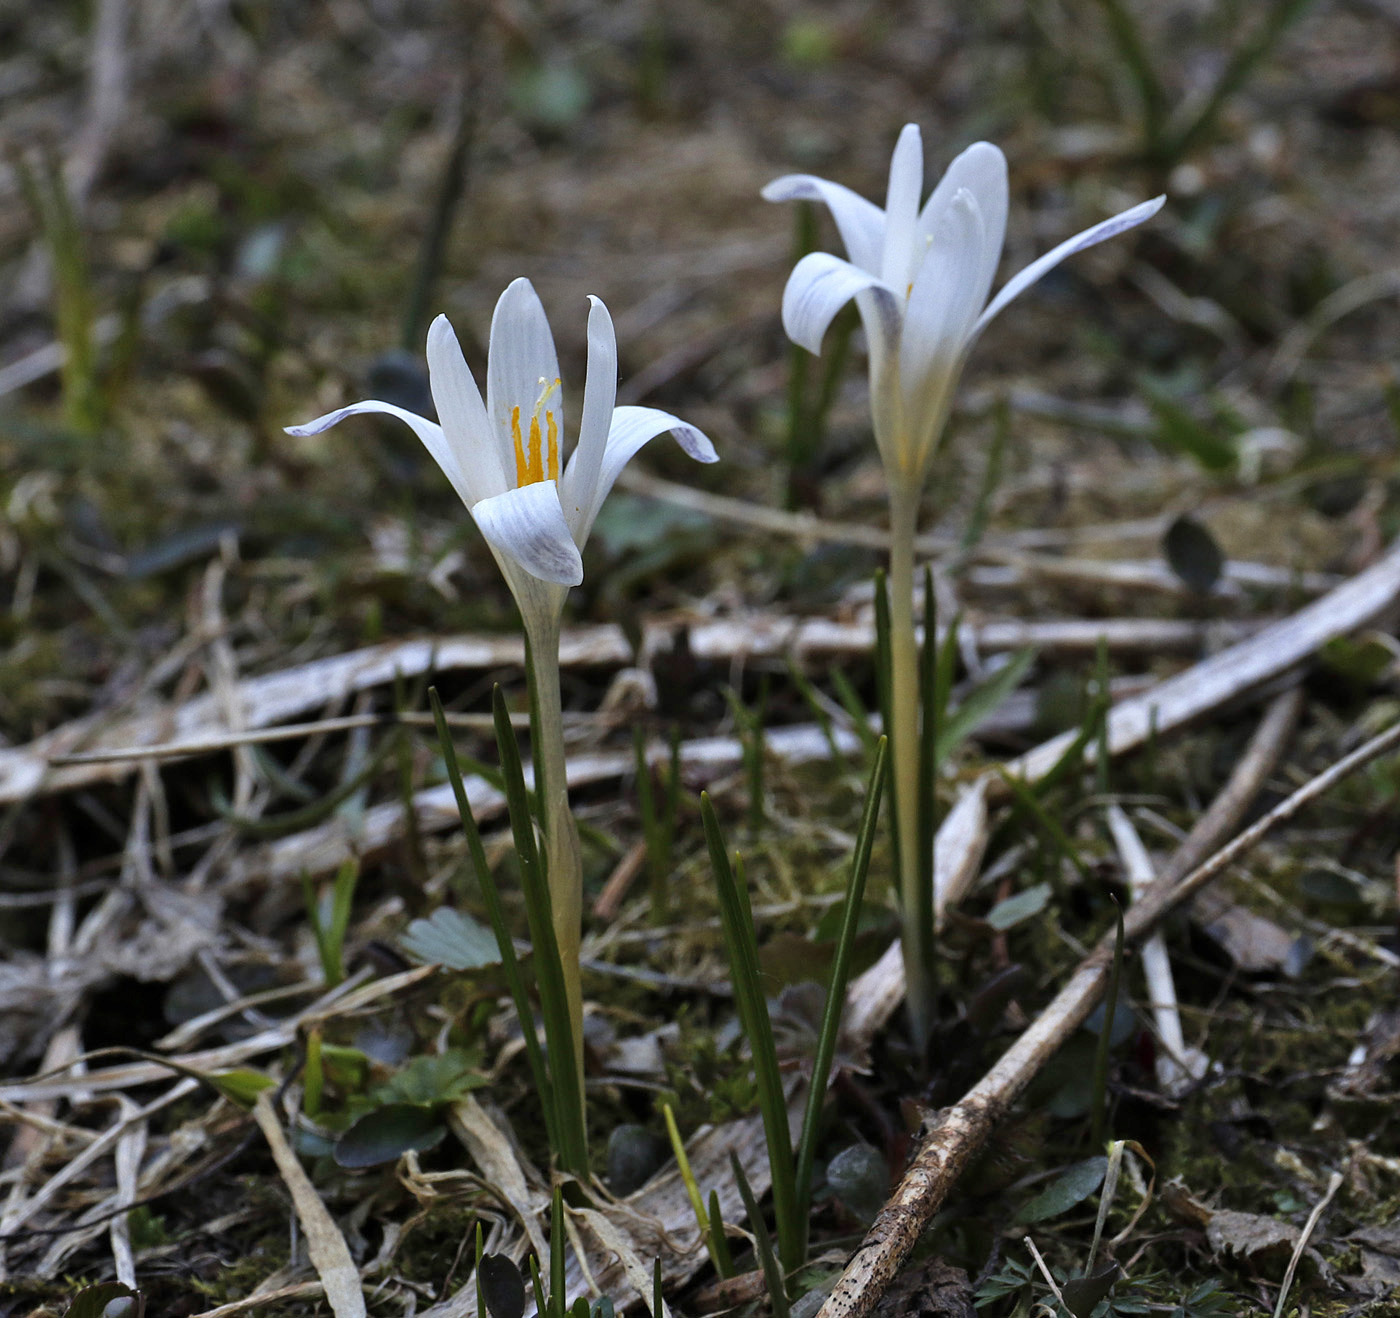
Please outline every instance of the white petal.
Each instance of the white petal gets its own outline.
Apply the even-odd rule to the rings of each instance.
[[[542,305],[529,280],[519,277],[506,288],[495,307],[490,334],[487,380],[487,407],[500,447],[503,467],[508,476],[514,473],[515,461],[511,425],[513,408],[519,407],[521,428],[527,436],[529,419],[543,391],[559,380],[559,368],[553,338]],[[564,433],[563,399],[558,389],[550,398],[561,438]]]
[[[501,465],[499,448],[476,384],[464,359],[458,340],[446,316],[438,315],[430,327],[427,340],[427,358],[434,401],[446,440],[457,460],[459,470],[470,493],[469,504],[505,491],[510,484]]]
[[[448,443],[440,426],[434,422],[390,403],[374,400],[367,400],[343,407],[305,424],[285,428],[286,433],[298,436],[319,434],[352,415],[379,413],[396,417],[409,425],[423,442],[458,494],[468,506],[473,502],[470,485],[465,479],[454,450]]]
[[[976,258],[984,227],[981,213],[973,194],[962,188],[948,207],[911,290],[905,310],[903,333],[900,346],[901,373],[908,382],[921,370],[920,364],[937,357],[957,356],[982,306],[981,274]]]
[[[711,441],[699,430],[672,414],[653,408],[628,405],[614,410],[592,503],[583,525],[585,534],[590,530],[599,508],[627,463],[652,438],[669,431],[686,455],[701,463],[713,463],[719,460]]]
[[[762,189],[762,197],[768,201],[815,200],[824,202],[830,210],[851,262],[861,268],[875,274],[879,274],[885,227],[884,213],[879,207],[843,185],[809,175],[789,175],[774,180]]]
[[[863,301],[862,313],[868,306],[875,310],[874,327],[882,344],[893,342],[897,337],[902,297],[898,298],[882,280],[850,263],[827,253],[812,253],[802,258],[794,268],[785,287],[782,308],[782,318],[785,331],[793,342],[819,355],[822,339],[831,321],[844,305],[859,294],[870,291],[872,297]],[[866,316],[868,334],[872,328],[872,317]],[[872,333],[872,354],[876,351]]]
[[[1164,203],[1165,196],[1158,196],[1102,222],[1069,239],[1036,260],[1008,281],[982,314],[974,328],[974,338],[1009,303],[1066,258],[1134,227],[1155,215]]]
[[[921,244],[926,251],[936,237],[942,220],[960,190],[965,189],[974,197],[981,214],[980,250],[977,257],[981,290],[979,304],[985,304],[999,262],[1004,241],[1008,207],[1007,165],[1003,153],[992,143],[978,142],[967,148],[954,159],[924,206],[918,221],[916,247]]]
[[[592,297],[588,324],[587,374],[578,442],[564,472],[560,486],[560,497],[565,516],[579,546],[585,544],[592,511],[596,509],[595,495],[604,459],[616,396],[618,369],[616,339],[612,319],[601,299]]]
[[[931,456],[934,442],[945,421],[950,400],[973,324],[985,298],[980,265],[968,255],[977,252],[985,226],[976,200],[968,190],[961,188],[944,214],[933,243],[915,281],[906,308],[900,348],[900,377],[909,451],[905,456],[905,470],[922,471]]]
[[[921,135],[917,124],[907,124],[901,132],[892,156],[885,209],[885,239],[880,273],[886,284],[903,293],[912,276],[916,230],[922,186],[923,164]]]
[[[480,501],[472,507],[471,512],[484,536],[495,549],[534,577],[565,586],[578,585],[583,579],[581,556],[568,528],[559,500],[556,481],[542,481],[529,484]]]

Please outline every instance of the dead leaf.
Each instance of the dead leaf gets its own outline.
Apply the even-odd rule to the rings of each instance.
[[[972,1287],[966,1272],[935,1257],[922,1265],[907,1269],[896,1279],[874,1311],[874,1318],[975,1318]]]

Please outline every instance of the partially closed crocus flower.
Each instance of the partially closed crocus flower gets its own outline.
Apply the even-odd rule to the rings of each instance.
[[[564,589],[583,581],[581,552],[603,500],[626,463],[650,439],[669,430],[689,456],[706,464],[718,460],[712,444],[700,431],[667,412],[636,406],[615,407],[618,352],[611,317],[599,298],[589,299],[587,374],[577,440],[567,464],[563,460],[566,413],[555,348],[544,310],[530,282],[522,277],[508,286],[497,303],[491,327],[484,403],[447,317],[437,316],[428,333],[427,354],[433,398],[441,425],[384,401],[370,400],[344,407],[287,431],[295,435],[317,434],[351,415],[378,411],[401,419],[415,431],[457,491],[495,553],[529,624],[538,610],[562,605]]]
[[[1001,150],[981,141],[959,154],[921,208],[923,165],[920,131],[913,123],[902,130],[892,157],[884,211],[842,185],[808,175],[781,176],[762,191],[768,201],[815,199],[828,205],[850,259],[813,252],[797,263],[786,285],[782,310],[784,327],[792,341],[816,354],[832,318],[854,297],[860,310],[869,345],[874,431],[888,473],[921,484],[927,473],[967,352],[982,330],[1007,304],[1070,255],[1112,237],[1152,217],[1165,198],[1144,202],[1063,242],[1010,279],[989,304],[988,297],[1002,251],[1008,208],[1007,168]]]

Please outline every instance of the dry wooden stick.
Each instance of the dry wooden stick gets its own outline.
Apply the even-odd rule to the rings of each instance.
[[[819,1318],[862,1318],[871,1311],[964,1168],[1025,1087],[1088,1016],[1105,991],[1113,955],[1114,937],[1109,933],[1081,963],[1060,993],[994,1066],[960,1101],[944,1111],[889,1202],[881,1211],[820,1312]],[[1229,866],[1270,831],[1351,772],[1400,743],[1400,723],[1313,779],[1220,850],[1214,850],[1236,826],[1283,752],[1300,711],[1301,695],[1294,689],[1274,700],[1223,791],[1200,819],[1142,901],[1129,909],[1124,920],[1125,946],[1144,939],[1169,912]]]

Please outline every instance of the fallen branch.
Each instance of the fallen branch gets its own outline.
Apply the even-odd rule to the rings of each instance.
[[[1060,993],[994,1066],[959,1102],[944,1110],[890,1201],[881,1211],[820,1312],[819,1318],[862,1318],[871,1311],[964,1168],[1026,1086],[1087,1017],[1106,991],[1115,940],[1110,932],[1082,962]],[[1301,696],[1295,690],[1275,699],[1223,792],[1201,818],[1141,902],[1129,909],[1124,920],[1125,947],[1142,942],[1170,913],[1243,856],[1273,830],[1355,771],[1400,745],[1400,724],[1396,724],[1306,783],[1250,827],[1201,861],[1236,825],[1283,752],[1301,707]]]
[[[124,715],[105,711],[67,723],[22,746],[0,749],[0,804],[127,778],[143,758],[197,755],[245,740],[232,736],[222,704],[211,691],[175,705],[164,704]],[[365,691],[437,672],[523,667],[523,641],[516,635],[468,635],[390,642],[241,681],[229,691],[245,730],[265,729]],[[647,625],[641,649],[648,657],[682,648],[693,657],[711,662],[790,657],[796,661],[868,655],[874,646],[874,623],[753,612],[738,618],[710,621],[660,620]],[[1032,621],[992,620],[967,629],[978,650],[990,653],[1032,647],[1043,653],[1093,654],[1101,643],[1113,652],[1190,654],[1258,631],[1256,623],[1206,624],[1190,620],[1125,619]],[[620,627],[604,625],[571,629],[561,637],[561,666],[620,668],[635,662],[633,648]]]

